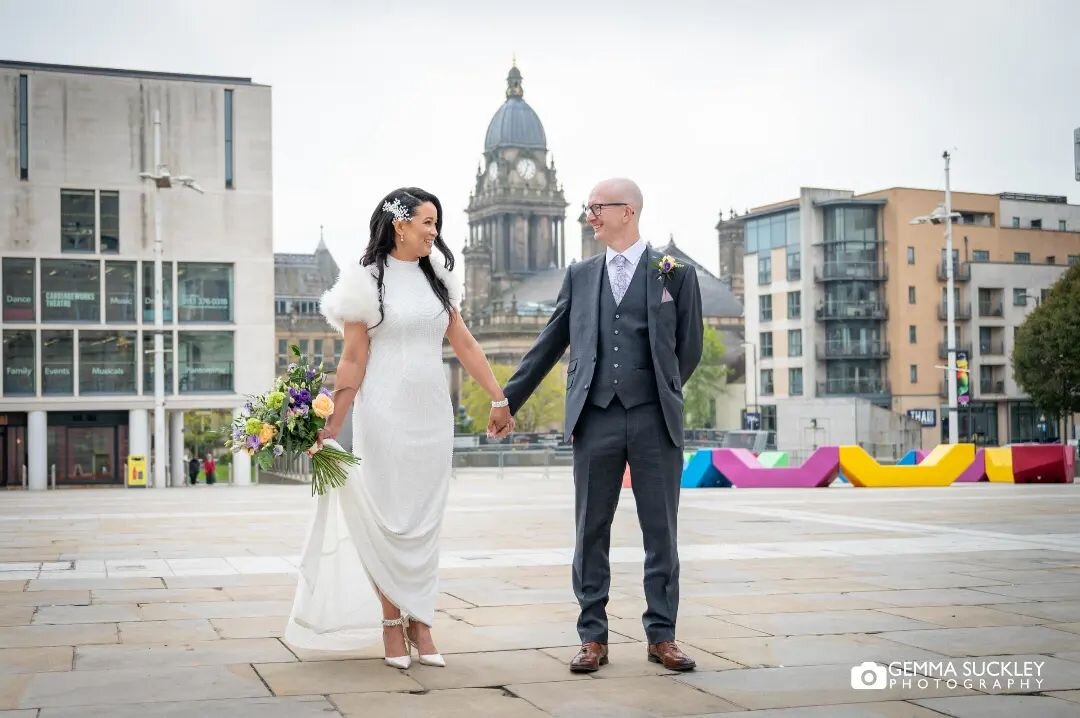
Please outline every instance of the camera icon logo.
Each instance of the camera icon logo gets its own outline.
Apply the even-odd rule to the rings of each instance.
[[[850,678],[851,688],[859,690],[876,689],[885,689],[887,686],[887,671],[885,667],[870,661],[866,661],[858,665],[852,667],[850,673]]]

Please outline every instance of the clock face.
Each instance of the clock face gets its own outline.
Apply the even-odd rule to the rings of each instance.
[[[487,173],[488,177],[492,180],[496,179],[499,173],[497,163],[491,162],[489,165]]]
[[[536,175],[536,166],[532,159],[524,158],[519,160],[516,166],[517,173],[526,180],[530,180]]]

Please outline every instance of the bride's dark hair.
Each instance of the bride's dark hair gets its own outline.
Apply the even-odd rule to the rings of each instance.
[[[383,318],[384,273],[388,255],[395,245],[394,214],[383,207],[388,203],[392,205],[396,202],[408,210],[410,216],[415,216],[416,207],[425,202],[431,202],[437,210],[436,221],[437,235],[433,243],[443,255],[445,269],[452,272],[455,262],[453,254],[444,241],[441,234],[443,215],[441,203],[435,195],[414,186],[394,190],[379,201],[370,219],[370,239],[360,262],[363,266],[375,265],[379,300],[380,324]],[[448,289],[436,275],[429,256],[419,258],[419,265],[447,314],[452,313]]]

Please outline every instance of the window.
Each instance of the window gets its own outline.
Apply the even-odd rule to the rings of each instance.
[[[41,260],[41,288],[42,322],[98,322],[100,318],[100,262],[96,260]]]
[[[1013,302],[1014,306],[1023,306],[1026,304],[1027,298],[1026,288],[1013,288]]]
[[[143,393],[149,395],[154,394],[155,356],[153,352],[155,331],[143,331]],[[163,342],[164,390],[167,395],[174,393],[173,381],[175,357],[173,350],[173,333],[169,330],[163,330]]]
[[[918,383],[918,365],[912,364],[909,368],[909,375],[910,383],[914,384]]]
[[[313,354],[311,362],[313,366],[317,366],[324,361],[323,353],[324,339],[313,339]]]
[[[1042,229],[1042,219],[1032,219],[1030,224],[1031,228],[1038,229]]]
[[[758,284],[769,284],[771,281],[771,257],[767,252],[758,257]]]
[[[179,390],[181,394],[209,392],[214,393],[231,393],[233,389],[234,355],[232,332],[201,332],[180,332],[178,349],[179,371]]]
[[[788,281],[798,281],[801,277],[801,252],[788,250],[787,259],[786,277]]]
[[[18,104],[18,125],[20,180],[28,180],[28,167],[29,149],[28,136],[29,132],[28,103],[28,75],[19,75]]]
[[[2,280],[4,301],[3,306],[2,318],[4,322],[33,322],[35,318],[35,293],[34,286],[35,260],[27,258],[3,258]]]
[[[145,261],[142,266],[143,270],[143,322],[154,322],[154,263]],[[173,322],[173,262],[162,262],[163,288],[163,322]]]
[[[36,394],[35,372],[35,332],[30,330],[7,331],[3,331],[3,391],[5,396],[31,396]]]
[[[297,340],[296,343],[300,351],[301,356],[306,363],[309,360],[308,347],[308,342],[309,340],[305,338]]]
[[[910,266],[915,264],[915,248],[912,246],[907,246],[907,262]]]
[[[277,358],[277,366],[279,370],[283,370],[288,366],[290,353],[288,341],[284,339],[278,339]]]
[[[761,379],[761,395],[772,395],[774,392],[773,373],[773,369],[764,369],[760,371]]]
[[[760,297],[759,298],[759,320],[763,322],[772,320],[772,295],[765,295]]]
[[[917,325],[909,325],[909,344],[917,344]]]
[[[178,263],[177,284],[178,290],[179,318],[180,322],[232,322],[232,301],[233,279],[232,264],[192,263]]]
[[[799,396],[803,395],[803,368],[791,368],[789,371],[789,396]]]
[[[972,256],[972,262],[990,262],[989,251],[985,250],[974,250]]]
[[[803,353],[802,340],[802,330],[800,329],[788,331],[788,357],[801,357]]]
[[[1014,252],[1014,262],[1020,264],[1030,264],[1030,252]]]
[[[801,291],[796,291],[787,293],[787,315],[788,319],[797,319],[801,318]]]
[[[227,88],[224,92],[224,120],[225,186],[228,190],[234,188],[234,151],[233,118],[233,90]]]
[[[136,367],[136,332],[96,331],[84,331],[79,331],[79,394],[134,394],[136,387],[135,381]]]
[[[1048,265],[1052,265],[1056,264],[1056,256],[1051,255],[1046,257],[1046,264]]]
[[[760,407],[761,419],[761,430],[775,432],[777,423],[776,418],[776,411],[777,407],[774,405],[764,405]]]
[[[72,331],[42,331],[42,391],[44,395],[72,395],[74,390],[73,335]]]
[[[759,334],[760,344],[760,357],[763,359],[773,357],[773,351],[772,332],[763,332]]]
[[[1067,264],[1070,266],[1080,263],[1080,255],[1068,255],[1067,260]]]
[[[100,191],[99,196],[100,230],[100,251],[104,254],[119,254],[119,191]]]
[[[334,357],[335,365],[340,362],[343,349],[343,340],[339,339],[334,339]]]
[[[95,192],[91,190],[61,190],[61,251],[73,253],[81,252],[90,253],[95,252]]]
[[[915,286],[908,286],[908,304],[916,304],[916,291]]]
[[[1067,220],[1061,218],[1058,222],[1058,227],[1059,231],[1067,231]]]
[[[1020,217],[1016,216],[1012,216],[1012,227],[1017,228],[1021,227],[1020,226]]]
[[[105,308],[106,322],[125,322],[134,323],[136,319],[136,288],[135,284],[136,266],[135,262],[118,262],[110,261],[105,263],[105,290],[106,304]]]
[[[1045,303],[1049,296],[1050,292],[1050,288],[1042,288],[1040,291],[1040,303]]]

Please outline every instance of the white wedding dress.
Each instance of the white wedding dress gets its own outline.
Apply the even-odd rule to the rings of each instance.
[[[384,320],[369,330],[370,350],[366,373],[353,407],[353,449],[362,462],[351,470],[346,485],[317,498],[315,514],[302,555],[295,599],[284,637],[289,643],[302,648],[322,650],[352,650],[381,640],[381,607],[376,587],[407,616],[431,626],[437,597],[438,541],[449,488],[453,441],[453,412],[441,352],[449,319],[418,264],[388,258],[384,278]],[[364,321],[371,327],[379,321],[378,299],[372,268],[346,267],[333,288],[323,297],[322,310],[328,321],[340,329],[345,322]],[[430,257],[455,306],[460,306],[461,286],[442,266],[441,254]]]

